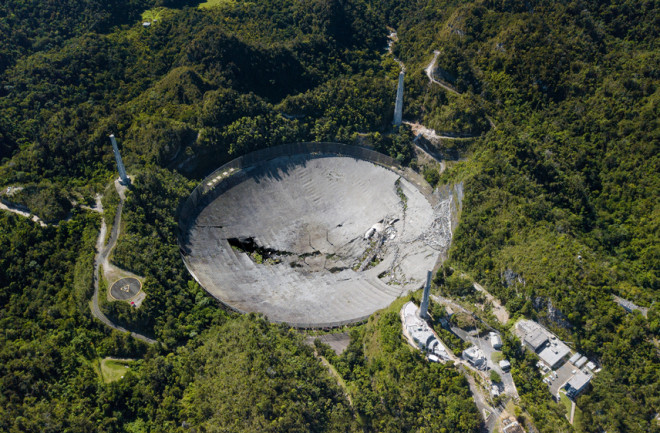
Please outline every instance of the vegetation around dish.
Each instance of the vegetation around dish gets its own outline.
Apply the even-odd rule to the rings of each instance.
[[[505,1],[285,0],[201,2],[177,0],[4,1],[0,4],[0,187],[25,187],[12,199],[49,224],[45,228],[9,211],[0,214],[0,431],[140,432],[201,430],[262,431],[477,431],[480,419],[464,377],[452,367],[427,363],[401,339],[397,304],[372,316],[366,324],[352,329],[350,346],[341,356],[317,346],[341,377],[353,402],[296,332],[253,315],[239,316],[225,311],[186,273],[177,246],[177,208],[203,176],[222,163],[253,150],[288,142],[322,140],[370,146],[420,171],[434,186],[462,182],[465,195],[449,258],[436,277],[437,293],[471,304],[486,303],[471,283],[477,281],[504,304],[513,319],[507,324],[488,323],[504,330],[503,355],[510,360],[523,414],[542,432],[657,432],[660,407],[660,276],[658,126],[660,99],[656,1]],[[149,346],[94,319],[88,309],[93,290],[94,250],[102,217],[110,225],[119,200],[108,184],[117,176],[108,134],[116,134],[134,186],[128,192],[113,264],[144,277],[145,302],[137,310],[124,303],[102,301],[101,309],[117,324],[154,336],[159,343]],[[553,401],[535,365],[537,360],[506,332],[520,316],[538,320],[602,367],[588,391],[577,399],[577,421],[568,425],[564,403]],[[398,65],[386,51],[388,25],[398,32],[392,53],[406,65],[404,117],[446,135],[469,136],[467,140],[440,139],[434,149],[447,157],[442,166],[422,163],[409,126],[391,130]],[[137,359],[120,378],[108,384],[99,376],[97,362],[108,357]],[[612,300],[614,294],[648,308],[648,315],[627,312]],[[431,83],[424,70],[439,50],[434,76],[457,93]],[[104,216],[80,207],[93,205],[96,193],[103,194]],[[466,347],[444,330],[440,333],[455,351]],[[469,315],[453,317],[467,327]]]

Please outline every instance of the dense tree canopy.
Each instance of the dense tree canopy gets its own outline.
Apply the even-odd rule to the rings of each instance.
[[[463,377],[450,367],[428,364],[402,342],[396,308],[381,312],[353,332],[351,346],[340,358],[318,345],[346,384],[347,398],[297,334],[253,316],[239,317],[225,312],[188,276],[176,246],[177,208],[200,178],[227,160],[256,149],[294,141],[325,140],[368,145],[416,168],[411,129],[390,130],[398,66],[386,52],[387,24],[399,32],[393,52],[407,67],[404,117],[448,135],[470,136],[466,141],[442,141],[436,150],[452,157],[440,175],[434,166],[420,168],[432,184],[463,182],[465,197],[448,264],[437,283],[445,295],[481,302],[470,286],[470,278],[478,280],[502,301],[514,318],[525,316],[541,321],[603,367],[579,402],[583,420],[569,427],[535,371],[535,360],[513,340],[504,340],[523,405],[541,431],[656,431],[660,405],[660,372],[658,354],[660,271],[658,144],[660,96],[658,92],[657,3],[651,0],[566,1],[534,0],[417,1],[349,0],[221,1],[214,7],[184,0],[45,1],[6,0],[0,4],[0,186],[25,186],[12,200],[57,225],[44,228],[2,211],[0,219],[0,431],[177,431],[192,426],[209,431],[416,431],[428,428],[473,432],[478,420]],[[102,305],[112,320],[155,336],[161,343],[148,349],[128,336],[105,329],[89,315],[94,249],[100,219],[70,202],[92,203],[95,193],[104,191],[105,221],[111,223],[119,198],[105,188],[115,169],[108,134],[116,134],[134,183],[125,204],[123,232],[112,259],[117,265],[145,277],[146,300],[138,311],[116,301]],[[140,358],[121,381],[107,384],[100,379],[98,363],[105,356]],[[648,317],[627,313],[612,301],[615,294],[649,308]],[[436,49],[440,52],[432,75],[457,92],[430,83],[424,71]],[[447,335],[453,348],[463,346]]]

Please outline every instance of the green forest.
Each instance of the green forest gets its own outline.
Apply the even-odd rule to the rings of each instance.
[[[323,344],[307,345],[303,333],[253,314],[240,315],[226,311],[192,279],[182,262],[177,241],[177,210],[202,178],[222,164],[253,150],[298,141],[332,141],[371,147],[422,173],[432,185],[463,184],[464,200],[448,258],[435,279],[451,297],[477,301],[462,275],[481,284],[502,302],[512,317],[507,325],[492,323],[506,333],[521,316],[537,320],[603,367],[577,402],[583,419],[571,426],[542,383],[534,359],[513,337],[503,341],[524,410],[539,432],[660,432],[660,174],[658,144],[660,140],[660,52],[657,46],[660,8],[654,0],[557,1],[543,0],[279,0],[248,1],[126,0],[4,0],[0,5],[0,191],[17,186],[19,191],[0,197],[39,216],[48,226],[0,210],[0,430],[10,432],[251,432],[255,431],[478,432],[481,420],[464,376],[453,366],[429,363],[403,341],[398,313],[402,300],[350,329],[351,344],[340,356]],[[91,315],[95,246],[103,218],[110,227],[119,199],[109,185],[117,175],[109,134],[116,134],[133,184],[124,203],[121,235],[112,257],[113,264],[141,276],[146,299],[138,310],[122,302],[102,302],[102,311],[115,322],[159,341],[152,346],[106,326]],[[406,64],[404,118],[462,140],[441,140],[444,170],[418,159],[410,127],[391,128],[399,67],[395,58]],[[102,359],[132,359],[119,381],[104,378]],[[615,294],[648,309],[647,317],[637,312],[629,314],[613,301]],[[425,71],[434,54],[438,50],[435,76],[451,90],[430,83]],[[103,195],[104,215],[90,210],[98,195]],[[391,29],[398,34],[390,55],[386,49]]]

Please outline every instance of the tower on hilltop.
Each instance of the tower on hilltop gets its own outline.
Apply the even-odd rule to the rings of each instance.
[[[120,184],[125,185],[130,185],[130,180],[127,175],[117,144],[114,134],[111,134],[109,137],[113,146],[113,150],[116,161],[118,167],[118,171],[120,176]]]
[[[395,128],[399,127],[402,122],[403,99],[404,85],[404,78],[405,72],[402,70],[399,75],[399,79],[396,97],[393,124]]]
[[[427,275],[427,279],[423,294],[423,296],[419,311],[419,317],[425,320],[429,318],[428,313],[430,290],[432,272],[428,270]]]

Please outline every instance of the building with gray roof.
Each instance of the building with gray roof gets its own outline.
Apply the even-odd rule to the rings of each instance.
[[[593,377],[580,371],[578,371],[567,383],[565,386],[567,396],[572,399],[577,398],[587,387],[591,379]]]
[[[550,340],[549,344],[546,344],[538,354],[542,361],[546,363],[550,368],[554,369],[561,365],[565,357],[570,353],[570,349],[565,344],[558,340]]]
[[[564,359],[570,352],[570,348],[560,340],[552,333],[536,322],[522,319],[516,325],[516,333],[522,340],[525,345],[538,354],[541,360],[551,368],[555,369],[563,363]]]
[[[539,351],[548,341],[548,337],[541,330],[537,329],[531,332],[525,336],[524,341],[531,349],[535,352]]]

